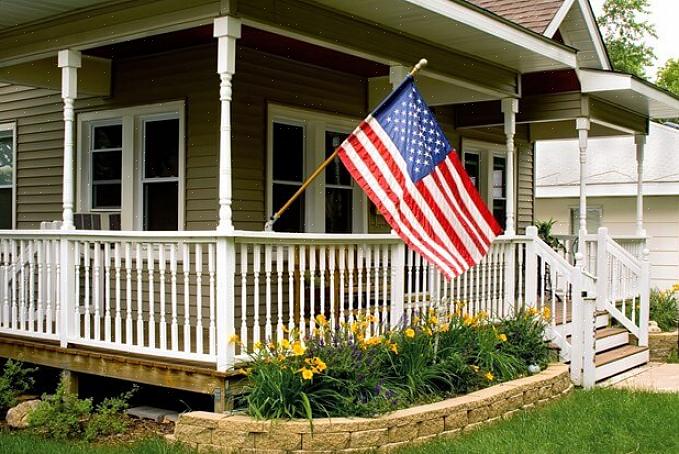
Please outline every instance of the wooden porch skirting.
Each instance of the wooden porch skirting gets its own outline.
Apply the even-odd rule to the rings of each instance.
[[[218,390],[223,397],[230,380],[240,380],[241,376],[232,371],[221,372],[203,363],[136,355],[129,353],[118,353],[87,347],[69,345],[69,348],[62,348],[56,341],[36,340],[10,335],[0,335],[0,357],[13,359],[44,366],[62,369],[74,372],[102,376],[135,382],[212,395]]]
[[[388,452],[407,445],[431,440],[440,437],[452,437],[491,422],[510,417],[519,411],[539,406],[565,395],[573,389],[569,377],[568,366],[563,364],[553,364],[539,374],[500,384],[462,396],[435,403],[397,411],[375,418],[350,418],[314,419],[312,432],[309,422],[301,420],[287,421],[264,421],[241,415],[230,415],[201,412],[191,412],[180,416],[173,439],[201,449],[212,449],[219,452],[267,453],[374,452]]]

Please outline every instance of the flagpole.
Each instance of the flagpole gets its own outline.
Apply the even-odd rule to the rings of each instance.
[[[327,166],[336,158],[341,148],[337,147],[330,156],[323,161],[303,183],[298,189],[279,210],[274,213],[266,223],[264,229],[266,231],[273,231],[273,225],[301,195]],[[409,76],[413,76],[429,62],[423,58],[409,71]]]

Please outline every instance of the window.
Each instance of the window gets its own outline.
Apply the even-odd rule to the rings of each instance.
[[[492,181],[492,211],[495,218],[503,229],[505,229],[506,217],[506,158],[503,156],[498,156],[494,155],[493,158]]]
[[[506,199],[507,174],[506,149],[503,145],[464,139],[462,147],[463,151],[462,162],[474,185],[478,190],[490,210],[502,228],[505,229],[506,217]]]
[[[107,209],[119,210],[121,203],[122,146],[122,123],[116,122],[114,123],[92,123],[90,135],[91,139],[90,147],[91,169],[91,206],[92,210]]]
[[[346,119],[327,114],[273,105],[269,105],[269,121],[267,209],[268,214],[278,210],[299,188],[307,176],[332,154],[358,123],[358,119]],[[275,231],[296,232],[348,233],[367,231],[367,200],[339,159],[335,158],[275,224]]]
[[[178,230],[178,214],[177,210],[179,193],[179,141],[179,119],[175,114],[167,116],[143,119],[142,124],[143,137],[142,142],[143,151],[142,176],[141,180],[143,199],[143,230]]]
[[[602,207],[588,207],[586,217],[586,227],[588,233],[596,233],[601,226],[602,212]],[[579,233],[579,208],[571,208],[571,234],[576,235]]]
[[[474,186],[479,190],[480,164],[480,156],[478,153],[470,152],[465,152],[464,157],[464,167],[467,173],[470,177]]]
[[[15,205],[14,201],[15,197],[14,189],[15,185],[15,135],[14,124],[0,124],[0,229],[10,229],[14,228],[14,219],[15,215],[14,210]]]
[[[184,184],[184,102],[175,102],[156,105],[79,114],[78,119],[78,182],[77,212],[120,212],[121,228],[127,230],[177,230],[183,228]]]

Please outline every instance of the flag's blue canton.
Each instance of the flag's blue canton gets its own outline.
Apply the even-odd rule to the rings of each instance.
[[[411,179],[416,182],[428,175],[447,155],[452,149],[444,134],[415,85],[413,80],[410,76],[373,115],[399,150],[405,161]]]

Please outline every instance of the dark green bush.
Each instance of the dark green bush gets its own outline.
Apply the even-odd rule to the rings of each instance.
[[[10,359],[5,363],[2,374],[0,377],[0,409],[6,409],[16,405],[18,396],[26,392],[32,388],[34,384],[34,380],[31,375],[37,371],[37,368],[25,368],[22,363]]]

